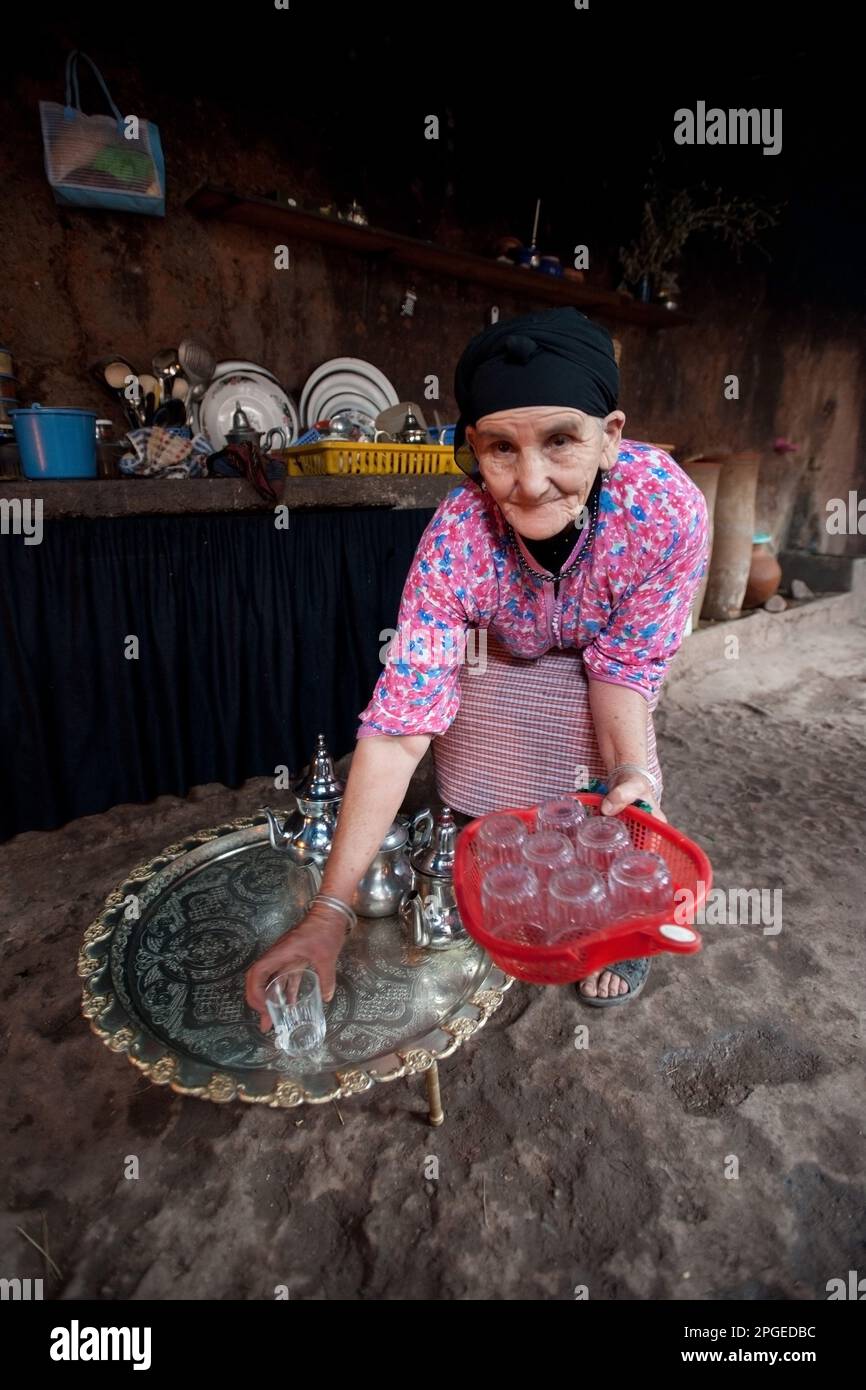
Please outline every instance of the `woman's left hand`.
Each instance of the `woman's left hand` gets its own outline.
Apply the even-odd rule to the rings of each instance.
[[[634,802],[640,800],[650,805],[653,815],[666,822],[667,818],[659,807],[654,791],[647,779],[640,774],[628,773],[615,782],[602,801],[600,809],[603,815],[614,815],[620,813]]]

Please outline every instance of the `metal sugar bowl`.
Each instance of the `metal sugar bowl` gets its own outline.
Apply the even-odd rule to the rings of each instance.
[[[453,887],[453,873],[457,828],[450,808],[445,807],[435,820],[429,845],[416,851],[410,858],[414,881],[414,890],[405,897],[400,907],[400,915],[410,941],[414,947],[442,950],[463,944],[470,939],[460,919]]]
[[[293,788],[297,809],[281,824],[276,814],[269,807],[262,808],[268,821],[272,849],[286,852],[295,863],[305,865],[324,861],[330,852],[345,784],[335,776],[333,761],[328,751],[323,733],[319,734],[315,750],[306,775],[296,782]]]

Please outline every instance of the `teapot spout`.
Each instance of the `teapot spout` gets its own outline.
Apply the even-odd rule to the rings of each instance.
[[[430,940],[428,927],[421,904],[420,895],[416,892],[411,892],[403,896],[399,909],[399,914],[405,926],[410,944],[418,949],[428,946]]]
[[[270,845],[274,850],[286,852],[291,838],[284,824],[280,823],[274,811],[267,807],[263,807],[262,812],[266,817],[268,821]]]

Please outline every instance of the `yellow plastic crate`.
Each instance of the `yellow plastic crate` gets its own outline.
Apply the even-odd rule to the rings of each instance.
[[[283,451],[279,455],[286,463],[289,476],[332,475],[342,476],[459,474],[463,471],[455,463],[453,448],[449,445],[406,445],[395,443],[358,443],[339,440],[325,440]]]

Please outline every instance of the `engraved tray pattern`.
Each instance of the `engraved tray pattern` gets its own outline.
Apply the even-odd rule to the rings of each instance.
[[[321,1050],[302,1061],[286,1058],[259,1029],[257,1018],[244,1001],[244,971],[267,946],[303,916],[313,890],[308,871],[271,848],[263,818],[256,817],[201,831],[133,870],[85,933],[77,970],[84,979],[83,1014],[109,1048],[127,1055],[151,1080],[182,1093],[218,1101],[237,1099],[277,1106],[322,1102],[369,1089],[373,1084],[423,1070],[450,1053],[488,1020],[512,982],[474,941],[446,951],[420,951],[407,946],[398,917],[360,920],[339,957],[335,998],[326,1006],[327,1034]]]

